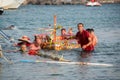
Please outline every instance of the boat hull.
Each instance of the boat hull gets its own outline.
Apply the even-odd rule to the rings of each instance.
[[[2,15],[4,11],[3,8],[0,8],[0,15]]]
[[[3,9],[15,9],[19,7],[24,1],[25,0],[12,0],[6,1],[6,0],[0,4],[0,7],[3,7]]]
[[[80,48],[81,47],[80,44],[77,43],[77,40],[73,39],[69,39],[71,40],[58,40],[54,43],[46,43],[43,47],[43,49],[56,50],[58,51],[63,50],[67,50],[71,49]]]
[[[87,2],[86,6],[100,6],[102,5],[98,2]]]

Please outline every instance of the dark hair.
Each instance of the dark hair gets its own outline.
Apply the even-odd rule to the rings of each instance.
[[[34,39],[35,42],[37,38],[37,37],[35,34]]]
[[[91,28],[91,31],[94,32],[94,30],[95,29]]]
[[[80,25],[82,25],[84,28],[84,24],[83,23],[79,23],[78,22],[77,27]]]
[[[89,32],[91,32],[89,33],[94,32],[94,29],[93,28],[89,28],[85,30]]]
[[[65,30],[66,32],[66,29],[64,28],[62,28],[61,31]]]
[[[34,41],[35,41],[39,38],[40,40],[40,36],[36,35],[34,37]]]
[[[51,40],[51,38],[47,35],[46,34],[46,38],[49,43]]]
[[[87,29],[86,30],[86,31],[91,32],[91,29],[89,28]]]

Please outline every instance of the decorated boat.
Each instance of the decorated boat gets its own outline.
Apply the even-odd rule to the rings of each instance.
[[[69,49],[80,48],[80,46],[75,39],[70,39],[72,40],[56,40],[56,41],[52,43],[48,42],[49,43],[44,43],[43,47],[41,48],[45,49],[54,50],[59,50],[57,51],[61,50],[65,50]]]
[[[61,36],[57,36],[56,32],[58,28],[56,25],[56,14],[54,17],[54,28],[52,34],[53,32],[52,37],[48,35],[44,35],[42,34],[38,35],[41,36],[43,40],[42,41],[43,45],[42,43],[42,49],[56,50],[64,50],[69,49],[80,48],[80,46],[77,41],[77,40],[72,37],[74,36],[69,36],[69,38],[65,39],[64,38],[63,40]]]

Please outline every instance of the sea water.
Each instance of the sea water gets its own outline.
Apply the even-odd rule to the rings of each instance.
[[[18,39],[22,37],[21,36],[25,35],[29,36],[31,40],[33,40],[35,34],[46,33],[44,34],[49,34],[50,32],[47,28],[53,28],[53,16],[56,15],[57,17],[57,25],[63,26],[68,32],[68,28],[72,28],[75,35],[78,30],[77,29],[77,24],[79,23],[83,23],[85,29],[89,28],[93,28],[95,31],[95,33],[98,38],[98,43],[93,53],[91,53],[91,56],[84,57],[80,55],[80,53],[81,49],[68,50],[58,51],[45,51],[45,53],[50,53],[62,55],[65,57],[63,58],[73,61],[82,61],[94,63],[102,63],[110,64],[114,65],[110,67],[103,66],[77,65],[57,64],[43,63],[23,63],[19,61],[22,60],[26,60],[24,59],[33,60],[51,60],[49,59],[48,59],[36,56],[24,56],[22,55],[18,52],[15,53],[11,52],[10,53],[4,52],[5,57],[14,62],[15,63],[11,64],[7,63],[4,59],[0,58],[0,80],[120,80],[120,4],[103,4],[102,6],[98,7],[87,7],[83,5],[28,5],[22,6],[17,9],[13,10],[5,10],[3,14],[4,15],[0,15],[0,29],[3,29],[13,24],[16,28],[12,30],[3,30],[6,34],[14,38],[15,42],[18,42]],[[11,50],[16,49],[11,47],[13,43],[6,42],[4,44],[2,43],[3,50]],[[58,36],[60,33],[60,29],[56,31]],[[46,28],[43,30],[41,30],[41,28]]]

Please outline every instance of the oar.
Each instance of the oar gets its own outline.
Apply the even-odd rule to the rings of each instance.
[[[4,32],[0,29],[0,34],[7,40],[11,42],[15,41],[13,40],[15,39],[11,39],[10,36],[9,36]]]
[[[12,64],[14,62],[12,62],[6,58],[3,54],[3,53],[0,52],[2,58],[9,63]]]
[[[9,37],[1,30],[0,29],[0,33],[5,39],[9,40]]]
[[[57,61],[52,61],[38,60],[20,60],[20,62],[29,63],[46,63],[57,64],[61,64],[74,65],[84,65],[97,66],[110,67],[115,66],[111,64],[100,63],[96,63],[86,62],[72,62],[71,60],[71,62]]]
[[[5,36],[9,37],[10,36],[6,35],[6,33],[4,33],[0,28],[0,30]]]
[[[0,46],[0,57],[2,58],[9,63],[11,64],[14,63],[9,60],[3,55],[1,45]]]

